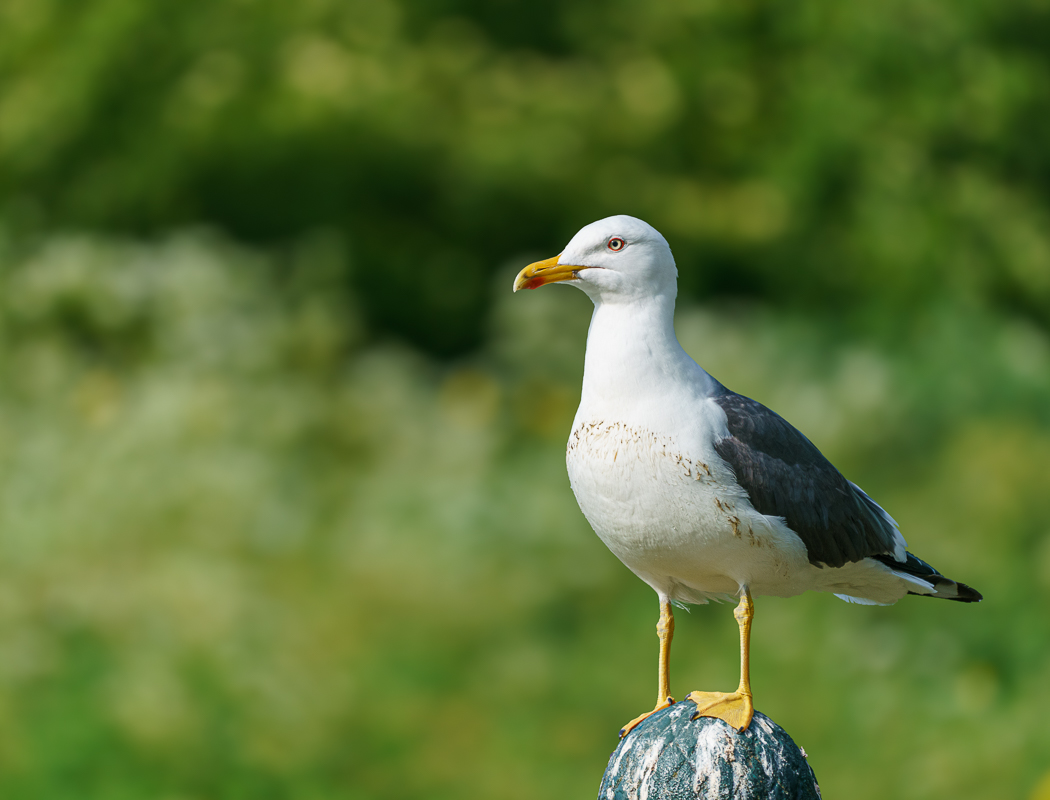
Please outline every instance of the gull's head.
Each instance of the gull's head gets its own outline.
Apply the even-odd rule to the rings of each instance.
[[[574,236],[559,255],[527,266],[517,276],[513,284],[514,292],[524,288],[533,289],[549,283],[567,282],[582,289],[596,302],[622,301],[643,297],[669,296],[673,299],[676,293],[677,271],[669,246],[661,234],[642,220],[626,215],[617,215],[588,224]]]

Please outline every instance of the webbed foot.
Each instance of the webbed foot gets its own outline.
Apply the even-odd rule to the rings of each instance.
[[[754,713],[753,700],[749,693],[743,693],[738,690],[732,693],[712,692],[692,692],[685,698],[697,704],[697,711],[692,718],[711,717],[720,719],[741,732],[745,731],[749,725]]]
[[[625,725],[620,731],[619,736],[622,738],[629,734],[636,726],[653,714],[667,708],[675,703],[674,697],[668,697],[663,701],[658,703],[654,709],[637,717]]]

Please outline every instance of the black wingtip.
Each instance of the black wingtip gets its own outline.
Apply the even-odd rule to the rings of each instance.
[[[959,602],[969,603],[982,602],[983,596],[981,593],[965,584],[957,582],[952,582],[955,584],[957,595],[935,594],[909,591],[907,594],[924,597],[929,597]]]
[[[950,599],[962,602],[979,602],[983,600],[982,594],[968,585],[956,581],[958,596]]]
[[[906,561],[902,563],[889,554],[880,554],[871,557],[896,572],[917,577],[932,584],[935,590],[933,593],[914,592],[910,591],[907,593],[967,603],[980,602],[983,598],[980,592],[967,585],[945,577],[929,564],[908,552]]]

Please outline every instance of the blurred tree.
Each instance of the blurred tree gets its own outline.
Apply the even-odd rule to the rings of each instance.
[[[478,345],[489,275],[522,249],[546,255],[583,224],[607,213],[644,216],[673,240],[686,296],[752,295],[798,309],[829,308],[867,328],[896,324],[901,312],[936,299],[1001,306],[1050,324],[1050,81],[1050,9],[1042,2],[954,4],[947,0],[841,4],[824,0],[782,5],[760,2],[447,0],[422,4],[394,0],[222,1],[9,0],[0,7],[0,213],[20,227],[89,227],[140,235],[194,222],[217,226],[248,243],[284,243],[323,226],[343,233],[354,268],[348,280],[360,296],[370,332],[397,334],[436,354],[455,354]]]

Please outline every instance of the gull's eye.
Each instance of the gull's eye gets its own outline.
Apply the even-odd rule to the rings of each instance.
[[[623,238],[618,237],[614,237],[608,241],[607,246],[609,250],[616,252],[622,250],[626,244]]]

